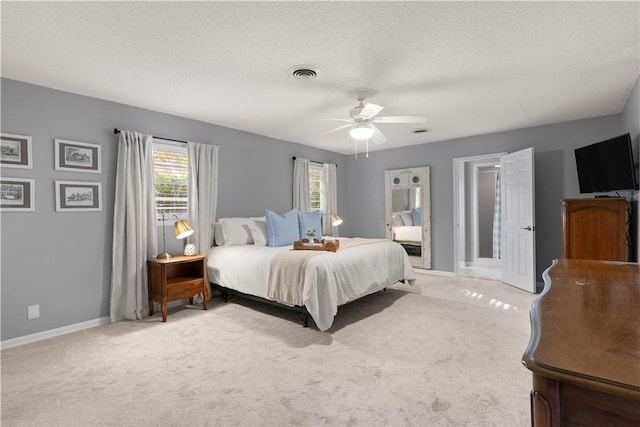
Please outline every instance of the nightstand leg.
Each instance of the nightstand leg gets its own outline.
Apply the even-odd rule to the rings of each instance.
[[[151,299],[149,299],[149,316],[152,316],[154,312],[154,301]]]
[[[207,286],[204,287],[203,298],[203,309],[206,310],[207,310],[207,305],[209,297]]]
[[[167,305],[166,301],[163,301],[161,304],[162,318],[163,320],[161,321],[166,322],[167,316]]]

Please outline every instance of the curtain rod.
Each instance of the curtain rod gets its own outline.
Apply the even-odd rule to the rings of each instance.
[[[176,142],[181,143],[187,143],[187,141],[174,139],[170,138],[165,138],[163,137],[151,136],[155,139],[159,139]],[[115,133],[113,134],[118,134],[122,131],[118,130],[120,129],[114,128],[113,132]]]
[[[310,162],[320,164],[325,164],[324,162],[309,160]],[[293,156],[292,159],[293,160],[295,161],[297,157],[295,156]],[[337,165],[336,166],[337,168]]]

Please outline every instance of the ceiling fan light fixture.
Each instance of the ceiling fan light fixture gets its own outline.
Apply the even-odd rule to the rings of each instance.
[[[358,140],[365,140],[371,138],[374,132],[372,128],[366,125],[359,125],[349,130],[349,133],[352,138]]]

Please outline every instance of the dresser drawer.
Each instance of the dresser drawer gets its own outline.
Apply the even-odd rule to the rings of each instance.
[[[198,293],[203,292],[203,278],[194,278],[190,280],[182,278],[174,283],[167,283],[167,297],[175,297],[184,296],[188,297]]]

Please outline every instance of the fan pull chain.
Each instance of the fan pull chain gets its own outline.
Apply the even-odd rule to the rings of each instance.
[[[369,143],[369,139],[367,139],[366,142],[366,158],[370,157],[369,156],[369,149],[368,151]]]
[[[358,140],[354,139],[354,144],[355,158],[357,161],[357,141]]]

